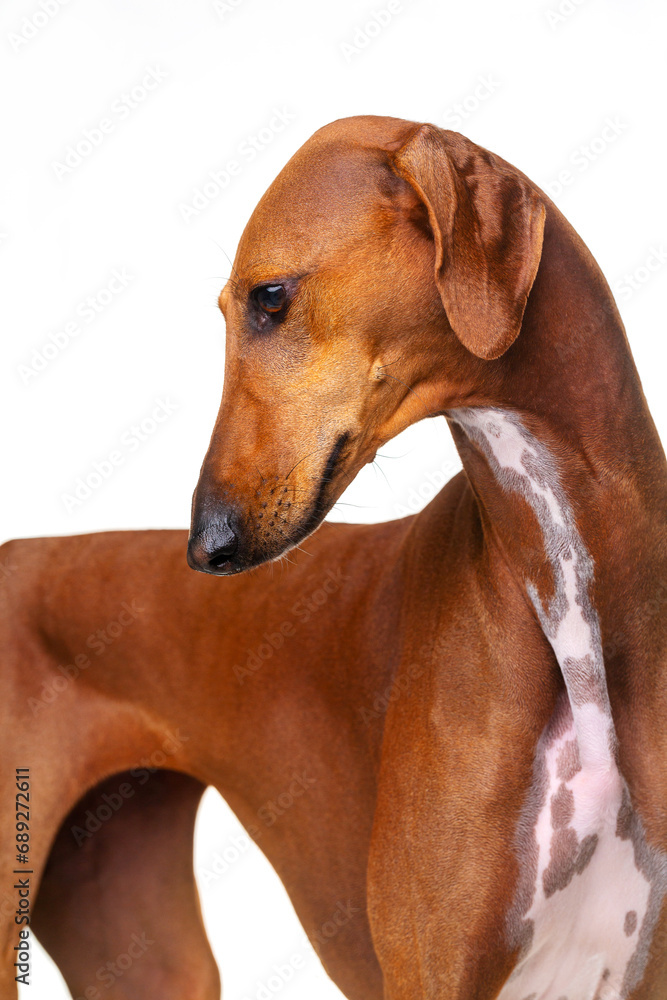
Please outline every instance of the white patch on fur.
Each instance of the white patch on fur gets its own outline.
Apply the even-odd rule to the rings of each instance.
[[[551,453],[524,427],[516,414],[493,409],[464,409],[448,414],[483,452],[503,490],[519,492],[532,507],[543,532],[546,557],[553,571],[556,592],[548,608],[543,608],[532,580],[523,581],[563,673],[568,699],[559,705],[537,748],[534,780],[517,838],[522,884],[508,921],[511,943],[521,945],[523,953],[497,1000],[617,1000],[627,997],[644,975],[652,933],[666,887],[664,857],[647,846],[639,818],[632,809],[627,786],[616,764],[616,739],[606,683],[599,622],[589,596],[594,570]]]
[[[539,853],[533,902],[524,919],[533,923],[533,932],[529,947],[500,995],[501,1000],[520,1000],[534,993],[537,1000],[594,1000],[617,1000],[625,995],[624,982],[629,963],[638,946],[640,926],[649,908],[650,884],[636,866],[632,841],[616,836],[617,818],[622,805],[623,780],[615,766],[603,771],[584,766],[568,782],[558,778],[558,757],[565,743],[580,742],[573,722],[544,752],[547,781],[546,797],[536,821],[534,831]],[[573,814],[566,829],[573,829],[580,847],[589,838],[597,838],[589,861],[580,873],[574,873],[566,886],[547,893],[545,882],[554,844],[552,801],[563,789],[572,794]],[[636,924],[630,936],[624,932],[627,913],[636,913]]]

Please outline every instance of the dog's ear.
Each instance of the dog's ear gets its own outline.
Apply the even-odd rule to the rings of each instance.
[[[459,134],[426,124],[421,126],[391,158],[393,169],[410,184],[426,207],[435,245],[435,279],[450,326],[466,348],[480,358],[495,359],[507,350],[519,333],[526,303],[540,263],[546,208],[538,194],[522,176]]]

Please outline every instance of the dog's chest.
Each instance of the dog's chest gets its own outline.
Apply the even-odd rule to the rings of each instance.
[[[522,867],[520,901],[511,914],[511,934],[523,947],[519,962],[500,995],[500,1000],[616,1000],[626,996],[645,966],[656,904],[650,879],[651,870],[642,871],[643,840],[622,778],[615,767],[597,771],[581,765],[577,739],[568,702],[564,700],[539,746],[533,787],[519,833],[517,851]]]
[[[496,410],[471,409],[451,414],[485,455],[493,474],[505,492],[519,494],[532,508],[543,536],[545,556],[554,577],[554,596],[544,605],[531,579],[523,582],[563,675],[566,690],[536,748],[532,783],[515,837],[520,879],[507,922],[508,943],[519,952],[517,965],[499,995],[499,1000],[625,1000],[642,980],[649,958],[653,935],[667,887],[667,862],[664,853],[648,846],[640,818],[633,808],[628,788],[617,767],[617,742],[608,694],[599,621],[590,596],[594,568],[552,455],[522,424],[516,415]]]

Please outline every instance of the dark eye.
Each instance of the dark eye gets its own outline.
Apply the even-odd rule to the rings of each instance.
[[[253,291],[252,296],[257,305],[265,312],[271,314],[275,314],[281,311],[285,305],[287,296],[285,287],[282,285],[264,285],[257,288]]]

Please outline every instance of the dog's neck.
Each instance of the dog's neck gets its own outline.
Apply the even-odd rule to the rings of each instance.
[[[667,466],[611,295],[592,258],[559,216],[547,233],[543,261],[518,342],[497,368],[502,370],[486,400],[480,393],[447,413],[477,504],[487,548],[505,562],[534,611],[562,673],[568,700],[559,699],[537,747],[533,788],[524,805],[519,832],[531,831],[519,854],[539,861],[523,866],[529,909],[516,897],[517,926],[530,929],[530,943],[501,995],[506,1000],[527,996],[594,995],[628,995],[644,974],[651,941],[667,886],[666,858],[650,847],[644,830],[655,832],[663,825],[664,787],[655,797],[645,793],[655,778],[655,763],[663,758],[663,745],[652,736],[664,714],[663,679],[667,636],[661,604],[667,601]],[[575,912],[591,934],[592,952],[573,940],[574,968],[568,971],[554,942],[567,937]],[[570,874],[553,880],[565,835],[577,846]],[[572,977],[604,953],[603,966],[573,988]],[[558,803],[567,797],[574,818],[566,832],[557,816]],[[631,910],[638,914],[639,933],[627,923],[621,932],[621,915]],[[611,918],[601,930],[599,899],[605,897]],[[635,826],[631,847],[624,832],[627,815]],[[567,747],[578,773],[562,768]],[[615,894],[604,897],[604,885],[615,878]]]
[[[470,443],[480,449],[496,482],[505,493],[524,503],[536,521],[542,542],[544,564],[552,578],[545,594],[527,567],[519,565],[520,583],[525,589],[560,665],[571,706],[575,729],[579,734],[579,747],[582,764],[592,768],[608,768],[612,765],[616,747],[606,680],[599,619],[591,601],[590,590],[593,577],[593,565],[579,530],[556,463],[548,448],[529,432],[517,415],[501,409],[472,408],[450,412],[450,419],[457,423]]]
[[[656,608],[667,599],[667,463],[645,401],[621,321],[610,291],[590,254],[557,212],[546,229],[542,264],[527,308],[522,333],[506,358],[496,363],[503,371],[491,397],[473,396],[471,406],[449,411],[450,424],[478,504],[487,541],[506,561],[540,615],[545,632],[549,631],[550,602],[562,596],[567,567],[560,563],[554,546],[570,547],[579,571],[569,583],[578,591],[585,590],[599,625],[599,652],[589,651],[595,660],[604,646],[604,662],[610,686],[631,695],[634,685],[645,685],[647,673],[656,676],[655,663],[665,645],[664,629],[656,628]]]

